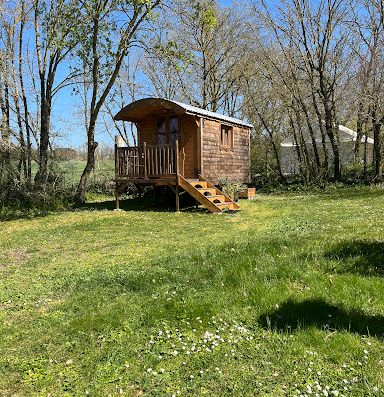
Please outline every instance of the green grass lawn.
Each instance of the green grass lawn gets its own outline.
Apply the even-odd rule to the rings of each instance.
[[[255,201],[241,201],[241,212],[235,215],[212,215],[200,211],[166,212],[137,206],[133,200],[123,203],[127,211],[117,212],[102,210],[103,204],[92,204],[83,210],[51,214],[38,218],[6,221],[0,224],[0,396],[201,396],[384,396],[384,190],[377,188],[349,188],[311,194],[259,195]]]

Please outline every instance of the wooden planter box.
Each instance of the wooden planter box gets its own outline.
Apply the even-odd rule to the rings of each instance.
[[[241,190],[241,191],[238,192],[238,197],[240,198],[247,199],[251,199],[251,200],[255,198],[256,192],[256,188],[252,187]]]

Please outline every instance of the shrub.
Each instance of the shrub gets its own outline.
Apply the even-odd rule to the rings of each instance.
[[[351,185],[360,184],[366,184],[374,180],[374,175],[373,170],[371,165],[364,170],[363,164],[350,164],[343,167],[342,177],[342,181],[347,184]]]
[[[66,183],[65,174],[54,164],[50,164],[49,176],[47,182],[42,185],[33,183],[31,184],[19,176],[12,166],[8,167],[7,175],[0,180],[0,210],[5,211],[5,209],[13,211],[24,211],[33,210],[44,211],[67,207],[71,204],[73,197],[73,185]]]
[[[219,179],[219,184],[220,190],[222,190],[224,194],[231,198],[233,200],[238,200],[238,193],[239,191],[245,189],[247,186],[245,184],[237,182],[231,182],[225,179],[221,179],[220,181]]]

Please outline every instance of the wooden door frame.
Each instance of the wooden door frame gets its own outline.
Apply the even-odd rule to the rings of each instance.
[[[184,164],[185,160],[183,132],[183,125],[182,121],[184,113],[180,114],[174,113],[176,114],[164,114],[158,113],[160,114],[154,114],[154,129],[155,141],[158,145],[157,136],[158,136],[157,132],[158,118],[165,118],[166,136],[166,142],[170,144],[170,118],[174,117],[178,117],[178,125],[179,133],[178,131],[179,152],[179,170],[182,176],[184,174]]]

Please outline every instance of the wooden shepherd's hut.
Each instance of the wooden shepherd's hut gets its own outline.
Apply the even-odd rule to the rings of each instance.
[[[128,146],[123,148],[117,139],[115,158],[116,180],[116,206],[119,207],[119,192],[128,181],[139,185],[168,186],[172,187],[176,194],[176,209],[179,210],[179,193],[182,188],[199,203],[212,212],[219,212],[225,209],[237,210],[239,206],[214,186],[220,181],[250,183],[250,133],[252,125],[241,120],[174,101],[158,98],[149,98],[136,101],[123,108],[116,114],[115,119],[133,122],[136,126],[138,147]]]

